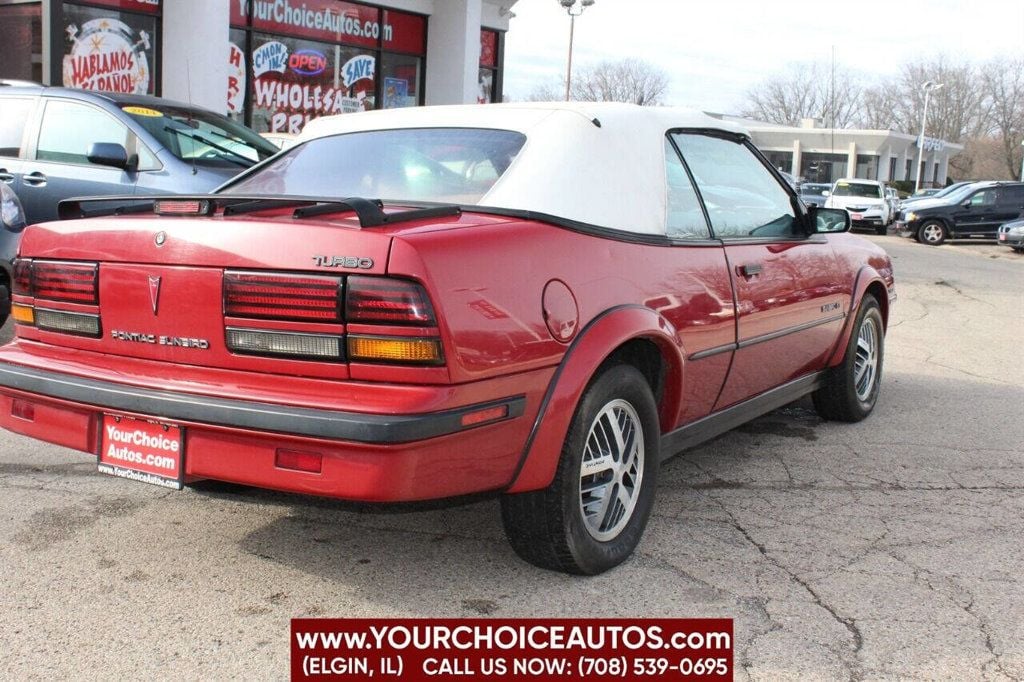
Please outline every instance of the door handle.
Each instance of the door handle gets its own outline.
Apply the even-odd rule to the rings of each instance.
[[[751,263],[737,266],[737,273],[741,276],[748,278],[754,277],[762,272],[763,266],[759,263]]]
[[[9,173],[6,168],[0,168],[0,181],[4,182],[9,184],[13,182],[14,178],[13,174]]]
[[[47,178],[42,172],[34,172],[23,176],[23,181],[26,185],[38,187],[46,186]]]

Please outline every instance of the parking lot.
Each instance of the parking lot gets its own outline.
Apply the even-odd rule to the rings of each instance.
[[[886,247],[894,258],[899,296],[889,328],[882,396],[873,416],[857,425],[822,423],[804,401],[782,409],[671,460],[662,471],[654,514],[637,554],[622,567],[595,578],[579,578],[537,570],[517,559],[503,538],[496,501],[433,511],[369,510],[332,502],[219,485],[174,492],[97,474],[95,461],[84,455],[0,432],[0,667],[10,678],[109,677],[282,679],[288,675],[288,629],[290,617],[637,616],[729,617],[735,619],[737,679],[1016,679],[1024,677],[1024,394],[1024,257],[989,242],[927,247],[893,236],[870,238]]]

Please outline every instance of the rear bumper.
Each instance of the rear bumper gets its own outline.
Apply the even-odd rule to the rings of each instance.
[[[437,499],[500,490],[511,484],[550,372],[534,373],[520,377],[523,393],[427,413],[390,415],[308,408],[196,395],[130,386],[0,361],[0,428],[95,455],[99,453],[103,413],[123,414],[182,426],[185,434],[184,457],[185,481],[213,479],[272,489],[368,502],[395,502]],[[319,474],[282,468],[276,465],[279,449],[321,455],[322,466]],[[508,408],[507,417],[480,425],[463,425],[463,416],[501,405]]]

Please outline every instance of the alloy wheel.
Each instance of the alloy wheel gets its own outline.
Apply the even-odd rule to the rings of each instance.
[[[859,329],[854,364],[854,381],[857,398],[864,403],[870,398],[878,372],[878,352],[879,342],[878,329],[873,318],[865,317]]]
[[[635,510],[643,478],[645,450],[643,428],[637,412],[629,402],[617,398],[603,407],[592,423],[587,438],[580,471],[580,508],[588,533],[598,541],[607,542],[618,536],[627,525]]]

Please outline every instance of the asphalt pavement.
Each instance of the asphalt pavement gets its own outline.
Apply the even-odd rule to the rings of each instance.
[[[675,458],[663,468],[653,517],[637,554],[620,568],[590,579],[536,570],[517,559],[503,537],[496,502],[412,513],[378,512],[339,503],[220,485],[174,492],[98,474],[91,457],[0,432],[0,668],[7,678],[286,679],[289,619],[297,616],[380,617],[670,616],[734,618],[737,679],[1024,679],[1024,312],[1024,258],[992,243],[955,244],[932,248],[892,236],[872,238],[894,256],[899,295],[889,329],[881,398],[872,417],[856,425],[824,423],[800,401]]]

